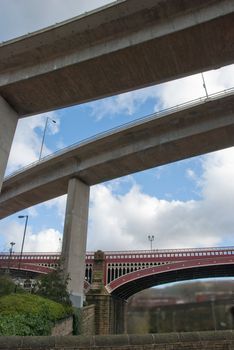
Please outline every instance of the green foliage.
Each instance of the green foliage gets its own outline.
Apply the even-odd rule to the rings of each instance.
[[[11,315],[0,316],[0,336],[14,336],[18,335],[22,336],[45,335],[49,335],[53,324],[50,320],[46,319],[45,315],[34,315],[17,314]]]
[[[82,320],[82,313],[81,309],[76,308],[75,310],[74,308],[73,317],[73,335],[80,335],[82,332],[81,328]]]
[[[35,287],[34,293],[53,300],[57,302],[69,305],[71,305],[71,303],[67,289],[68,284],[69,280],[69,276],[68,275],[64,277],[64,274],[62,269],[60,265],[59,265],[57,269],[50,273],[49,274],[40,276],[37,283]]]
[[[7,315],[19,313],[30,314],[43,314],[44,311],[46,311],[47,317],[52,320],[55,320],[63,318],[72,313],[72,307],[62,305],[58,303],[33,294],[26,293],[24,294],[15,294],[4,296],[0,298],[0,315]]]
[[[50,334],[51,329],[55,321],[72,314],[73,310],[69,305],[63,305],[36,295],[26,293],[24,294],[13,294],[1,297],[0,300],[0,335],[46,335]]]
[[[11,278],[10,279],[9,275],[0,275],[0,296],[1,296],[13,293],[15,289],[15,285]]]
[[[3,274],[5,275],[0,275],[0,297],[4,295],[8,295],[12,293],[15,293],[16,288],[16,284],[15,283],[12,279],[9,274]],[[17,293],[25,293],[24,289],[21,286],[17,286]]]

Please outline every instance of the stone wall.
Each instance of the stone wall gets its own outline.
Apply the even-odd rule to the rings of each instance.
[[[80,309],[80,313],[79,328],[78,330],[79,334],[84,335],[94,335],[95,333],[95,306],[93,305],[88,305],[90,306],[86,306]]]
[[[73,316],[72,316],[65,319],[58,321],[52,329],[51,335],[53,336],[57,336],[58,335],[63,336],[72,335],[73,329]]]
[[[233,300],[216,300],[215,302],[209,301],[196,303],[192,303],[169,305],[163,305],[154,307],[150,306],[132,307],[127,304],[127,332],[133,334],[157,333],[186,332],[204,331],[223,330],[234,329],[234,311]]]
[[[112,334],[120,334],[125,333],[126,328],[125,327],[125,301],[118,299],[111,297],[113,296],[102,294],[90,294],[85,297],[89,304],[95,305],[95,331],[93,334],[103,335]]]
[[[218,331],[216,332],[205,332],[183,333],[158,334],[136,335],[83,336],[52,337],[0,337],[0,350],[47,350],[89,350],[93,349],[100,350],[106,350],[110,349],[115,350],[189,350],[234,350],[234,331]]]

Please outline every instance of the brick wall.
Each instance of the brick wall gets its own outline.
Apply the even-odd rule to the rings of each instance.
[[[93,334],[100,334],[104,335],[111,334],[120,334],[125,333],[125,301],[120,299],[116,299],[109,295],[105,294],[90,294],[86,296],[87,302],[92,305],[95,305],[95,331]]]
[[[95,334],[95,306],[93,305],[88,305],[90,306],[86,306],[80,309],[81,314],[79,328],[79,334],[86,335],[91,335]]]
[[[56,322],[55,326],[52,329],[51,335],[54,336],[60,335],[63,336],[72,335],[73,329],[73,316],[72,316],[70,317],[69,317],[60,321]]]
[[[91,336],[74,336],[60,337],[62,336],[52,337],[0,337],[0,350],[48,350],[89,350],[93,349],[98,350],[106,350],[110,349],[115,350],[194,350],[234,350],[234,331],[218,331],[216,332],[172,333],[168,334],[127,335]]]

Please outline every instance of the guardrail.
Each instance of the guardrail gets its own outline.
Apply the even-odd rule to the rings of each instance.
[[[197,248],[193,248],[171,249],[162,249],[144,250],[140,250],[112,251],[104,251],[105,256],[115,255],[118,256],[122,255],[147,254],[156,254],[177,253],[206,252],[229,252],[229,254],[234,255],[234,247],[230,246],[232,247],[219,247]],[[35,257],[48,259],[49,258],[53,257],[57,259],[59,258],[61,254],[60,253],[50,252],[43,252],[41,253],[37,252],[33,253],[27,252],[22,255],[22,260],[29,258],[35,258]],[[10,257],[9,253],[0,252],[0,259],[4,260]],[[87,252],[86,255],[86,259],[89,257],[94,257],[94,252]],[[15,252],[10,256],[13,257],[19,257],[20,259],[20,254],[19,252]]]
[[[165,117],[170,114],[174,112],[178,112],[189,108],[194,107],[207,102],[211,100],[215,100],[225,96],[234,94],[234,87],[224,90],[205,96],[192,100],[186,102],[178,105],[161,110],[143,117],[138,118],[133,121],[128,122],[116,127],[106,130],[108,131],[101,132],[92,136],[72,144],[62,149],[56,151],[36,161],[31,163],[26,166],[19,169],[6,176],[3,181],[6,181],[20,173],[21,173],[39,164],[49,160],[49,159],[54,158],[63,154],[70,150],[77,148],[77,146],[81,146],[91,142],[97,141],[99,139],[111,135],[115,132],[125,130],[126,128],[136,126],[143,123],[143,122],[147,122],[161,117]]]

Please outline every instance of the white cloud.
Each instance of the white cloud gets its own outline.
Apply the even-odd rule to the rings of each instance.
[[[203,86],[202,74],[196,74],[180,79],[168,82],[163,84],[125,93],[99,101],[96,101],[91,104],[92,113],[98,121],[104,117],[114,118],[112,117],[119,114],[133,115],[146,101],[150,99],[155,101],[154,108],[154,112],[171,107],[206,96],[205,90]],[[234,87],[234,65],[230,65],[219,69],[206,72],[203,74],[207,91],[211,94],[230,88]]]
[[[189,168],[186,170],[186,174],[187,178],[191,179],[192,180],[197,182],[198,180],[196,173],[193,169]]]
[[[92,110],[92,115],[95,116],[96,120],[100,120],[104,117],[112,118],[117,114],[123,113],[128,115],[132,115],[138,110],[140,106],[144,104],[149,98],[156,99],[157,95],[158,87],[149,87],[121,94],[114,97],[110,97],[103,100],[91,102],[90,106]]]
[[[42,142],[42,138],[44,130],[46,119],[48,117],[51,119],[56,120],[56,124],[48,122],[48,127],[46,131],[46,135],[58,133],[59,129],[59,125],[60,123],[56,112],[49,112],[42,114],[36,116],[25,118],[19,120],[10,153],[8,163],[7,169],[7,173],[10,173],[14,171],[18,168],[23,167],[29,164],[38,160]],[[52,152],[51,150],[46,147],[46,138],[43,145],[43,150],[42,157]],[[38,129],[40,131],[38,134]]]
[[[57,230],[52,229],[54,228],[49,228],[44,230],[43,230],[36,234],[31,234],[29,235],[25,244],[25,251],[33,252],[60,252],[61,250],[61,246],[62,234]]]
[[[184,103],[191,100],[207,96],[203,85],[202,75],[200,73],[195,75],[176,80],[160,85],[160,89],[158,89],[158,97],[160,98],[163,108],[174,106],[178,104]],[[234,87],[234,65],[230,65],[216,70],[209,71],[203,74],[206,87],[208,94],[212,94],[226,89]]]
[[[212,155],[207,155],[206,159],[203,163],[204,172],[201,181],[200,186],[202,186],[202,190],[203,198],[205,199],[204,204],[206,211],[209,211],[211,221],[215,227],[215,230],[219,230],[220,237],[225,235],[225,233],[234,236],[234,219],[233,215],[234,201],[234,147],[226,150],[217,152]]]
[[[65,214],[66,204],[67,199],[67,195],[63,195],[63,196],[58,197],[50,200],[42,204],[41,205],[45,207],[48,212],[50,210],[54,208],[61,222],[62,227],[63,227]]]
[[[26,0],[1,0],[0,25],[0,41],[7,40],[42,28],[70,18],[104,5],[112,1],[109,0],[91,0],[87,1],[79,0]]]
[[[52,228],[44,229],[39,232],[35,233],[29,223],[26,231],[24,247],[23,252],[59,252],[61,249],[61,240],[62,236],[60,232]],[[24,223],[22,224],[15,221],[1,227],[1,231],[0,233],[1,237],[4,237],[6,242],[15,242],[14,251],[19,252],[21,248],[22,241],[24,229]]]
[[[233,215],[234,199],[234,184],[232,180],[234,176],[234,147],[226,150],[203,156],[202,161],[203,173],[201,177],[195,179],[201,189],[202,199],[198,201],[190,201],[160,200],[152,196],[143,193],[135,183],[129,192],[123,195],[115,195],[110,187],[99,185],[93,188],[91,195],[90,222],[88,242],[88,248],[92,250],[101,249],[105,250],[148,249],[149,245],[147,238],[148,234],[154,234],[155,238],[154,247],[161,248],[195,247],[214,246],[226,239],[230,241],[233,236],[234,219]]]
[[[161,200],[143,193],[138,186],[134,186],[126,195],[120,196],[114,196],[110,189],[103,185],[99,185],[93,195],[93,204],[90,210],[91,225],[88,240],[88,248],[91,250],[103,249],[104,250],[114,250],[149,249],[149,243],[147,239],[149,234],[154,234],[155,238],[154,247],[161,248],[169,248],[209,246],[218,244],[219,239],[209,224],[209,218],[205,219],[204,215],[200,216],[203,212],[202,203],[191,201],[186,202]]]

